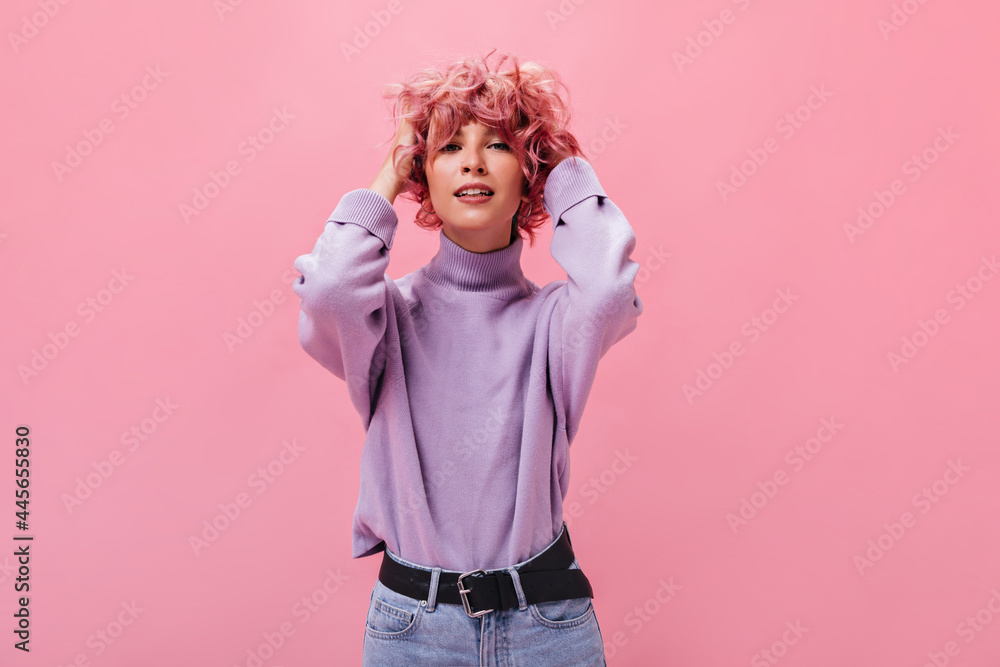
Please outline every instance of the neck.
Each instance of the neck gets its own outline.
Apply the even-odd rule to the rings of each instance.
[[[479,231],[473,231],[458,229],[444,225],[441,232],[455,244],[470,252],[485,253],[503,249],[511,244],[518,237],[516,223],[512,220],[509,234],[504,234],[502,239],[498,229],[494,229]]]
[[[439,232],[439,250],[424,269],[426,277],[437,284],[461,291],[474,292],[488,292],[505,297],[511,297],[528,289],[528,281],[521,270],[520,259],[524,239],[518,236],[506,246],[485,252],[469,250],[451,240],[442,228]]]

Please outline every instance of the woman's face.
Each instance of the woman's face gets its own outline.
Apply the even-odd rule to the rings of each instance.
[[[472,122],[463,126],[441,150],[427,160],[425,171],[429,187],[432,209],[443,222],[443,233],[451,240],[466,249],[475,252],[486,252],[507,247],[511,239],[512,219],[520,203],[529,201],[523,192],[526,181],[515,153],[492,129],[478,122]],[[482,183],[492,194],[479,203],[474,198],[455,196],[465,184],[473,181]]]

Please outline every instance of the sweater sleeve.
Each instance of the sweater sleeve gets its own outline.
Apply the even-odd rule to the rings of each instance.
[[[391,297],[386,270],[398,220],[391,203],[373,190],[362,188],[345,193],[330,216],[311,253],[296,257],[294,267],[301,275],[293,285],[294,292],[300,297],[299,340],[304,350],[324,367],[346,382],[351,401],[361,416],[366,431],[373,411],[378,383],[386,362],[387,303]]]
[[[622,211],[608,198],[590,164],[579,157],[572,157],[558,164],[549,174],[544,191],[544,203],[553,220],[554,230],[550,248],[552,256],[567,273],[567,281],[557,288],[549,328],[549,359],[553,396],[558,427],[566,430],[568,443],[572,443],[578,431],[583,410],[594,381],[599,361],[613,345],[635,329],[644,306],[634,290],[634,281],[640,266],[629,257],[636,244],[634,232]]]

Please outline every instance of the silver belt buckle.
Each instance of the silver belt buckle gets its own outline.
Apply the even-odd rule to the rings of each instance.
[[[490,609],[483,610],[473,613],[472,609],[468,600],[467,595],[470,591],[462,586],[462,579],[467,576],[477,573],[481,573],[485,575],[485,571],[481,569],[478,569],[460,574],[457,583],[459,592],[467,615],[474,618],[481,616],[494,610]]]

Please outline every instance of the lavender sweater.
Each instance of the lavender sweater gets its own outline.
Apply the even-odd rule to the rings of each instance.
[[[292,285],[300,300],[299,339],[304,351],[345,383],[367,433],[360,456],[360,488],[352,528],[352,559],[385,550],[420,565],[458,571],[506,568],[536,555],[559,534],[570,475],[569,447],[576,435],[601,356],[635,328],[643,307],[633,287],[639,265],[630,259],[636,236],[621,210],[607,197],[589,162],[572,157],[556,165],[545,182],[544,205],[556,223],[549,251],[569,277],[540,287],[525,277],[520,267],[521,237],[505,248],[484,253],[469,252],[439,232],[439,249],[427,265],[395,281],[385,274],[399,219],[386,198],[366,187],[345,193],[332,213],[311,253],[297,257],[293,267],[303,275]]]

